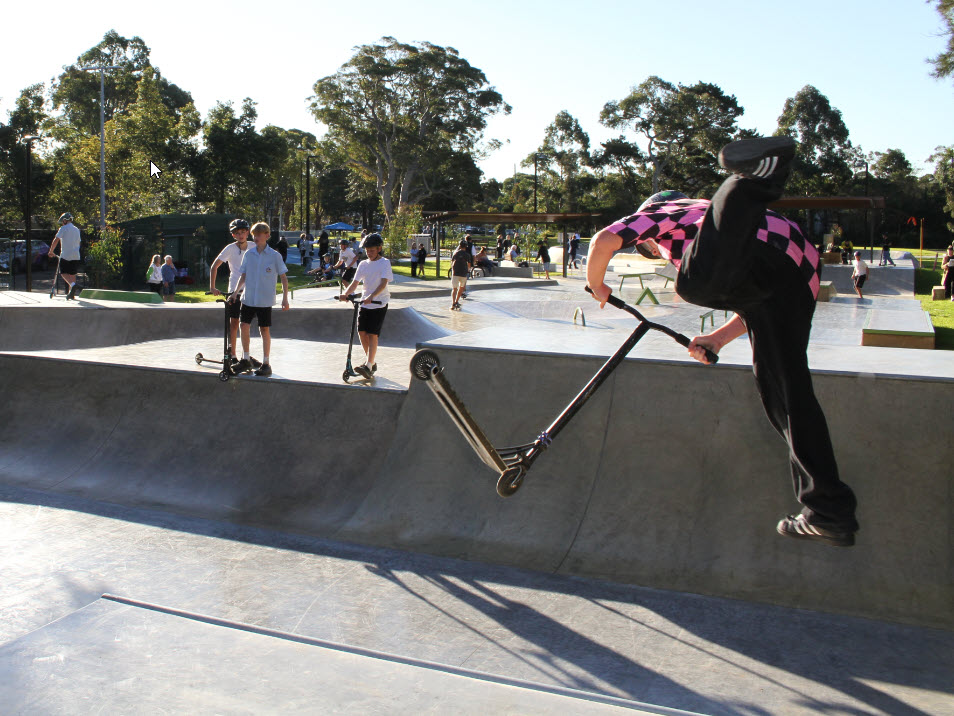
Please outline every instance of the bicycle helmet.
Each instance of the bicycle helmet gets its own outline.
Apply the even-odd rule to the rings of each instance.
[[[361,242],[361,248],[365,249],[369,247],[383,247],[384,243],[383,239],[380,234],[375,232],[367,235]]]
[[[247,220],[241,219],[233,219],[229,226],[230,233],[237,230],[242,229],[247,229],[251,228]]]
[[[62,224],[73,221],[73,215],[68,212],[64,212],[59,218],[59,222]]]

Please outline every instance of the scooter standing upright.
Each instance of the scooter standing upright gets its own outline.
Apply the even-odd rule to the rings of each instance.
[[[60,264],[61,258],[61,254],[57,254],[57,260],[55,272],[51,286],[50,293],[51,300],[56,295],[60,295],[57,289],[58,283],[61,278]],[[67,286],[63,295],[69,296],[69,286]]]
[[[231,365],[231,355],[229,342],[230,332],[230,322],[228,312],[228,299],[231,293],[222,293],[222,298],[217,298],[215,302],[223,304],[224,325],[223,336],[223,356],[222,360],[217,360],[204,357],[201,352],[197,353],[195,357],[196,364],[200,365],[204,362],[222,365],[223,367],[218,376],[221,381],[226,382],[234,374]],[[211,292],[206,292],[206,295],[211,295]]]
[[[360,294],[351,294],[345,298],[353,304],[353,314],[346,366],[341,378],[347,383],[354,377],[360,377],[364,380],[368,380],[355,371],[352,364],[352,353],[357,327],[358,314],[361,304],[361,299]],[[379,304],[382,302],[373,300],[368,303],[375,304]]]

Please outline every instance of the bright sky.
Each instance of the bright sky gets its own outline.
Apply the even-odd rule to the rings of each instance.
[[[315,80],[332,73],[352,56],[354,47],[391,35],[403,42],[426,41],[453,48],[482,71],[513,108],[511,116],[492,118],[486,136],[504,141],[504,147],[481,164],[487,176],[503,179],[542,142],[545,128],[562,109],[574,114],[595,143],[612,135],[598,123],[599,112],[607,101],[620,98],[653,73],[672,83],[712,82],[736,97],[746,111],[740,124],[767,134],[773,132],[784,102],[806,84],[814,84],[842,113],[853,143],[867,152],[900,148],[920,172],[930,168],[926,160],[936,146],[954,144],[954,82],[932,80],[927,60],[946,46],[933,2],[914,0],[874,3],[861,0],[806,0],[782,3],[747,0],[679,0],[668,3],[639,0],[482,0],[406,0],[360,0],[336,3],[296,0],[135,3],[102,0],[85,3],[48,0],[39,6],[16,2],[4,11],[5,32],[0,80],[0,115],[5,119],[21,89],[33,83],[49,81],[112,28],[125,37],[140,36],[152,50],[151,59],[168,80],[191,92],[202,117],[218,100],[239,104],[247,95],[258,103],[260,126],[269,124],[321,133],[306,107]]]

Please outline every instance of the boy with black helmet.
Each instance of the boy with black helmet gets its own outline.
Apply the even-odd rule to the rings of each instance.
[[[216,281],[218,269],[223,263],[227,263],[230,271],[228,293],[232,293],[236,290],[240,277],[240,270],[242,259],[248,249],[249,223],[243,219],[234,219],[229,226],[229,230],[234,240],[221,251],[214,261],[210,273],[210,293],[217,296],[222,294],[216,287]],[[226,302],[226,309],[229,320],[229,349],[232,363],[237,364],[236,347],[240,318],[240,301]],[[250,356],[249,358],[253,368],[259,369],[262,363]],[[230,366],[225,369],[230,370]]]
[[[728,342],[748,332],[757,386],[770,422],[788,444],[795,492],[803,510],[778,521],[777,530],[782,535],[840,546],[853,546],[858,525],[855,516],[856,499],[851,489],[840,480],[825,416],[814,394],[806,353],[820,280],[820,259],[815,247],[805,240],[796,224],[767,209],[768,204],[780,197],[795,154],[796,143],[786,136],[735,141],[721,149],[719,164],[731,172],[710,201],[669,195],[651,197],[636,213],[601,230],[593,239],[588,256],[587,281],[595,299],[604,305],[612,291],[604,282],[608,262],[615,250],[634,245],[641,253],[667,259],[679,269],[675,289],[682,298],[697,305],[734,311],[735,316],[710,334],[695,337],[688,346],[691,357],[706,363],[703,347],[717,353]]]
[[[388,285],[393,279],[393,273],[389,260],[383,257],[383,240],[379,233],[371,233],[363,239],[361,246],[368,258],[359,263],[353,279],[338,299],[344,301],[354,293],[359,283],[364,284],[358,318],[358,327],[359,338],[366,355],[365,365],[356,366],[354,370],[367,379],[371,379],[376,369],[375,359],[381,330],[386,315],[389,298]]]
[[[71,213],[65,212],[58,218],[61,226],[54,238],[47,255],[52,259],[55,255],[55,249],[58,243],[61,244],[59,266],[60,274],[70,287],[66,298],[75,300],[75,296],[79,289],[76,281],[76,277],[80,264],[80,254],[81,234],[79,228],[73,224],[73,217]]]

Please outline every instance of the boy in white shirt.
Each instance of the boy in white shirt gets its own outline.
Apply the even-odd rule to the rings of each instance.
[[[354,278],[337,300],[343,300],[354,293],[359,283],[364,284],[358,318],[358,328],[359,338],[366,355],[365,365],[355,367],[355,371],[367,379],[371,379],[376,369],[375,359],[381,330],[387,310],[389,298],[388,283],[393,280],[393,272],[389,260],[383,257],[383,240],[379,233],[371,233],[363,240],[362,247],[369,257],[358,265]]]
[[[346,240],[341,240],[339,244],[340,246],[339,259],[333,269],[342,269],[342,282],[350,282],[354,278],[356,269],[357,257],[354,251],[350,247],[350,243]],[[366,239],[362,239],[362,246],[363,246]]]
[[[868,276],[869,271],[866,262],[862,259],[862,255],[860,251],[856,251],[854,254],[855,257],[852,277],[854,284],[855,290],[859,298],[863,298],[862,288]]]
[[[223,263],[227,263],[230,270],[228,292],[233,294],[240,279],[240,270],[242,259],[248,249],[249,223],[243,219],[235,219],[230,224],[229,229],[234,241],[226,246],[215,259],[211,268],[210,277],[210,293],[217,296],[222,294],[216,287],[216,281],[218,269]],[[232,364],[237,363],[236,348],[240,317],[240,303],[236,301],[226,303],[226,310],[230,321],[229,332],[229,350]],[[250,356],[252,367],[257,369],[261,367],[261,363]],[[228,366],[225,370],[230,370],[232,366]]]

